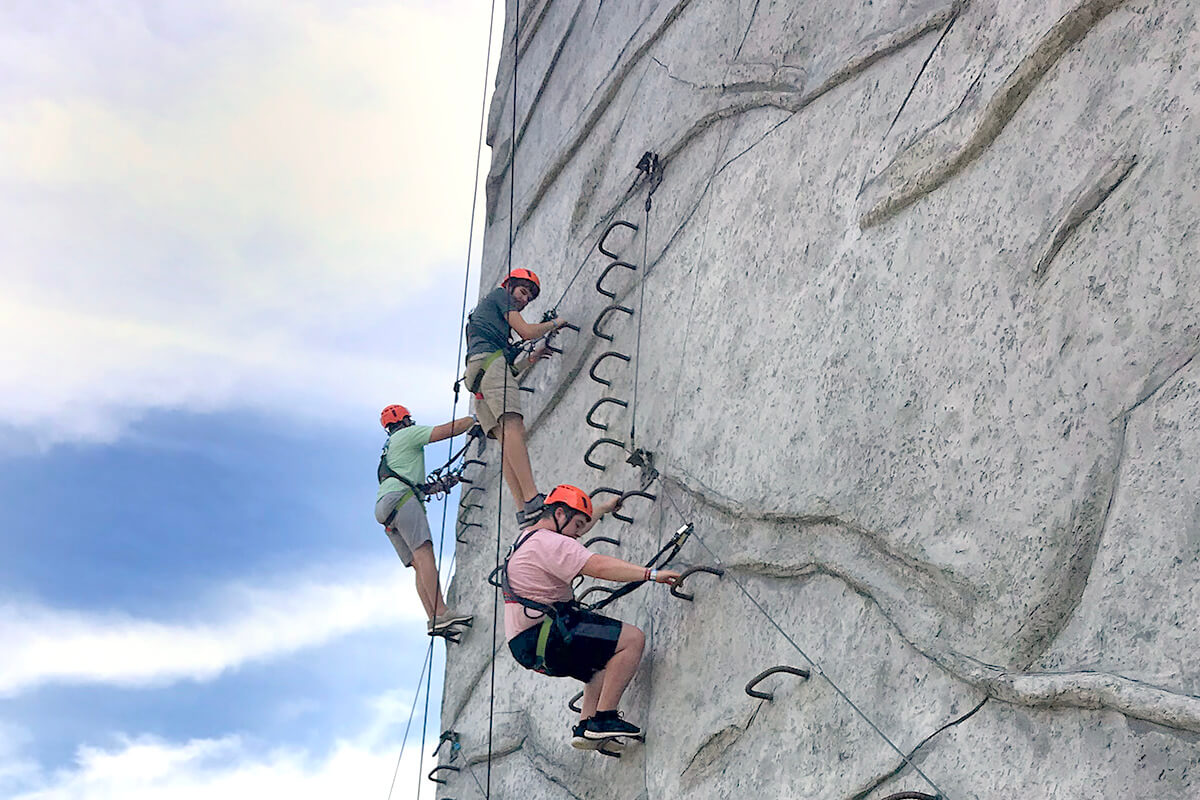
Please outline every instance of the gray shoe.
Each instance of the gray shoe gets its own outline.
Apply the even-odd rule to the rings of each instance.
[[[437,632],[448,630],[458,625],[463,625],[470,626],[473,621],[473,615],[462,613],[451,609],[447,609],[434,620],[427,621],[427,632],[431,634]]]
[[[544,508],[546,496],[539,492],[537,495],[524,503],[523,508],[516,511],[516,519],[519,527],[524,528],[535,522],[541,515]]]

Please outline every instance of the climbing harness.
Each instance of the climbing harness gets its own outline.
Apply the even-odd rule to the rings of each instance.
[[[689,522],[680,527],[666,544],[646,562],[645,567],[652,569],[662,569],[677,557],[682,548],[694,531],[694,525]],[[593,604],[583,606],[587,610],[596,611],[641,587],[646,581],[640,580],[626,583],[614,590],[603,599]]]
[[[579,332],[579,327],[571,323],[566,323],[533,339],[510,342],[506,348],[488,354],[472,380],[466,387],[477,398],[481,397],[479,390],[485,372],[499,357],[504,357],[509,366],[509,371],[514,378],[519,377],[520,372],[515,363],[523,356],[529,356],[542,346],[552,353],[560,354],[564,351],[552,343],[560,330],[567,329]],[[544,313],[542,322],[552,321],[558,317],[552,308]],[[455,381],[454,388],[456,396],[466,377],[465,373]],[[524,387],[520,387],[524,391],[533,391]]]
[[[387,463],[388,441],[384,444],[377,469],[378,482],[381,483],[388,478],[394,478],[402,482],[416,499],[423,503],[431,499],[442,499],[460,482],[471,482],[462,477],[463,470],[472,463],[485,464],[477,459],[463,459],[475,438],[479,438],[479,450],[481,454],[486,445],[486,438],[469,436],[465,444],[456,452],[451,455],[446,463],[433,470],[422,483],[414,483],[393,470]],[[399,509],[408,499],[410,495],[406,495],[400,499],[383,524],[386,527],[392,523]]]
[[[488,577],[488,583],[500,590],[506,603],[515,603],[524,607],[526,615],[532,617],[528,612],[533,611],[542,615],[535,652],[535,665],[529,668],[542,674],[553,675],[546,667],[546,651],[552,629],[556,629],[563,644],[568,644],[573,639],[568,621],[571,615],[583,607],[573,600],[548,604],[535,601],[517,594],[512,588],[508,578],[508,563],[518,549],[539,531],[535,529],[527,532],[516,540],[510,548],[502,563],[497,566]]]
[[[514,363],[519,353],[519,347],[510,343],[509,348],[493,351],[487,355],[472,381],[466,386],[469,392],[478,398],[481,383],[485,372],[496,360],[502,357],[506,360],[509,370],[515,377],[517,373]],[[459,381],[465,380],[465,374]]]

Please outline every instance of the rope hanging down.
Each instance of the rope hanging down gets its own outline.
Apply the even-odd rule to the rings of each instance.
[[[513,267],[514,222],[516,169],[518,69],[520,54],[519,39],[520,17],[520,0],[514,0],[513,39],[512,103],[511,136],[509,175],[510,190],[509,194],[507,256],[507,274],[511,274]],[[490,689],[489,693],[487,765],[485,787],[485,800],[490,800],[493,748],[495,700],[496,659],[494,653],[490,661]],[[503,503],[503,487],[498,490],[497,507],[495,565],[500,565]],[[500,591],[497,587],[493,594],[492,637],[489,646],[494,649],[498,626],[500,603]],[[502,421],[500,425],[501,469],[504,465],[506,437],[503,433]],[[502,396],[506,397],[508,392],[509,370],[504,369],[504,392]]]
[[[637,166],[640,175],[645,174],[648,189],[644,206],[643,255],[641,267],[640,296],[639,302],[634,365],[635,370],[631,414],[630,443],[629,448],[632,454],[637,454],[636,437],[636,421],[637,417],[642,321],[646,311],[645,296],[645,287],[649,265],[648,258],[648,243],[650,228],[650,214],[653,194],[662,180],[662,164],[657,154],[647,151],[642,157]]]
[[[422,683],[424,682],[427,668],[431,666],[431,660],[433,648],[433,641],[431,638],[422,664],[422,670],[417,682],[412,705],[410,707],[410,713],[402,739],[401,748],[394,769],[391,783],[388,793],[388,800],[391,800],[411,725],[420,696]]]
[[[477,142],[470,217],[468,228],[468,239],[461,306],[459,331],[463,331],[468,300],[481,160],[486,126],[486,104],[496,0],[492,0],[489,21],[483,85],[481,95],[480,121]],[[444,498],[438,550],[435,564],[442,565],[449,503],[449,491],[460,481],[463,464],[453,467],[454,462],[464,456],[472,441],[470,437],[458,452],[454,452],[454,435],[447,440],[448,457],[446,463],[431,473],[424,487],[429,495]],[[432,677],[432,661],[434,641],[431,637],[421,675],[425,678],[425,704],[420,753],[418,764],[417,800],[419,800],[421,788],[421,770],[428,725],[428,707]],[[415,696],[388,796],[391,798],[417,700]],[[450,420],[457,419],[459,392],[456,383]],[[460,335],[453,368],[455,372],[462,357],[463,339]],[[418,678],[418,696],[422,681]],[[433,622],[437,619],[435,607]],[[451,573],[447,569],[447,580]],[[443,584],[439,577],[439,587]]]

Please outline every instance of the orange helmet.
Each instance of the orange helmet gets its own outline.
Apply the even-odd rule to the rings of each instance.
[[[395,404],[385,407],[381,413],[381,425],[386,429],[389,425],[400,422],[407,417],[411,416],[407,408],[401,405]]]
[[[593,506],[590,497],[578,487],[563,484],[555,487],[545,500],[545,506],[550,507],[560,502],[575,511],[584,514],[590,519],[593,515]]]
[[[508,288],[509,282],[513,279],[520,279],[528,281],[534,285],[535,291],[535,298],[540,292],[540,282],[536,274],[530,270],[522,268],[518,268],[512,270],[501,283],[501,287]]]

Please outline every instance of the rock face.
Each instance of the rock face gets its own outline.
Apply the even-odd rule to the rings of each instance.
[[[497,518],[504,550],[516,534],[494,444],[463,511],[453,603],[477,613],[476,628],[449,653],[442,723],[462,735],[461,768],[441,795],[469,799],[486,790],[492,652],[496,652],[490,788],[494,798],[878,798],[909,790],[951,798],[1200,798],[1200,115],[1200,6],[1192,0],[528,0],[510,8],[491,120],[484,290],[512,264],[534,268],[544,285],[531,316],[551,306],[582,329],[556,339],[565,352],[529,375],[526,420],[538,483],[639,488],[641,473],[613,443],[586,451],[601,437],[653,452],[660,479],[626,508],[636,522],[604,521],[595,550],[643,562],[686,520],[696,525],[677,562],[722,565],[727,575],[689,578],[690,603],[650,585],[610,606],[610,612],[646,630],[648,655],[622,706],[649,738],[617,760],[570,749],[568,700],[581,686],[520,670],[499,637],[489,646]],[[777,674],[763,682],[772,702],[742,692],[751,675],[778,664],[810,668],[810,680]],[[650,179],[634,167],[647,150],[660,155],[663,171]]]

